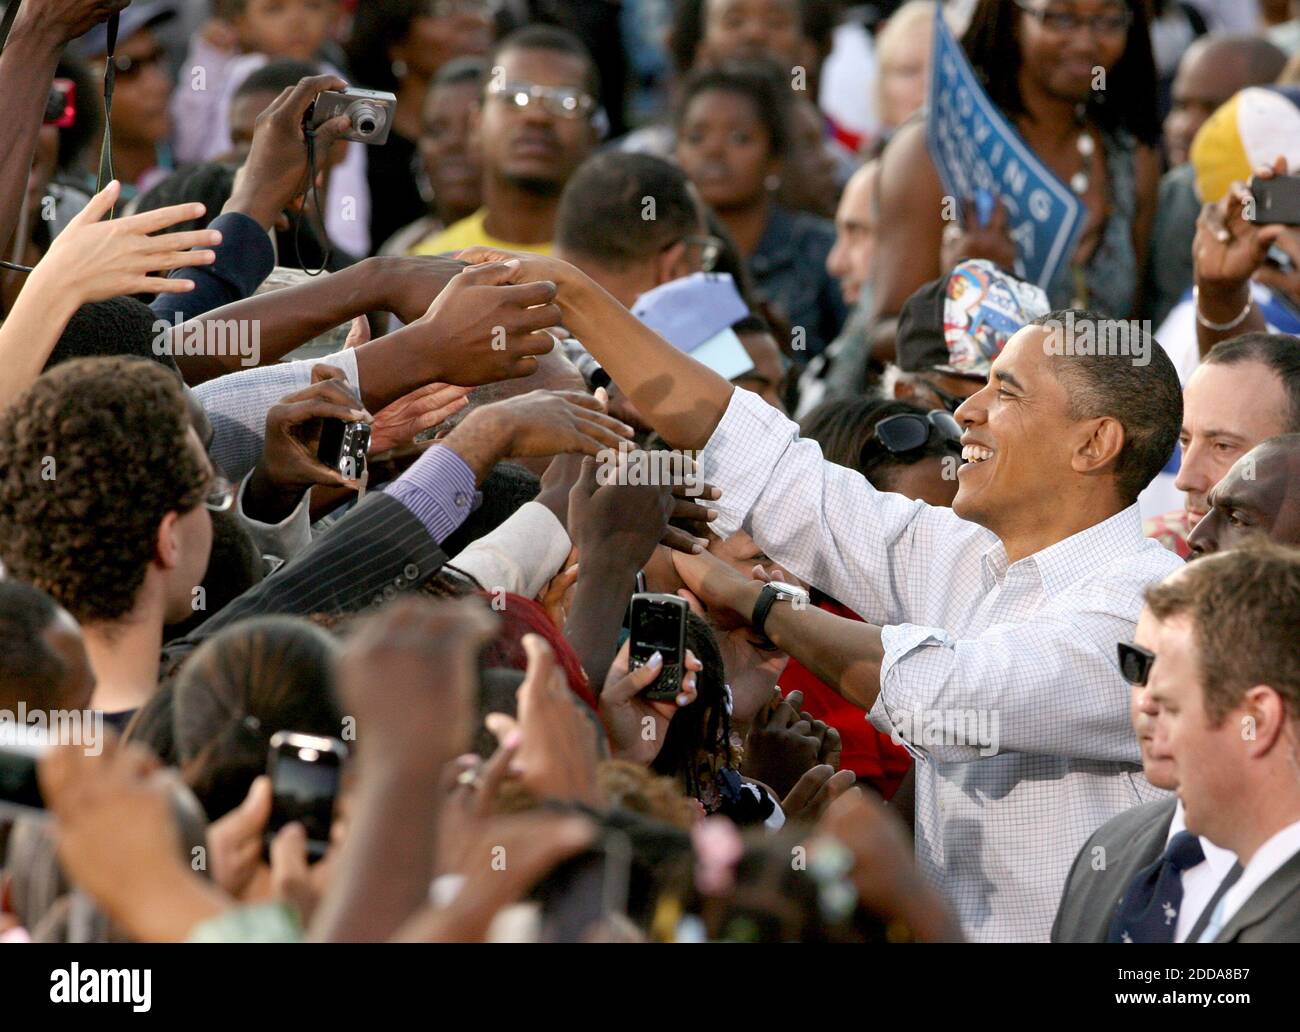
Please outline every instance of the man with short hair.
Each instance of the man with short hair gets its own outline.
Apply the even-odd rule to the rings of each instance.
[[[1184,509],[1148,520],[1145,532],[1184,558],[1189,555],[1188,535],[1209,510],[1208,494],[1242,455],[1265,439],[1300,430],[1300,346],[1295,338],[1285,334],[1249,333],[1215,345],[1189,380],[1184,391],[1183,421],[1179,437],[1182,453],[1173,487],[1184,493]]]
[[[476,124],[483,163],[483,207],[416,246],[413,253],[426,255],[453,252],[474,244],[550,253],[561,193],[566,183],[599,140],[596,105],[600,87],[594,62],[581,41],[565,30],[543,25],[529,25],[508,35],[493,52],[483,107],[477,112]]]
[[[15,580],[0,580],[0,710],[16,716],[20,702],[29,710],[78,710],[88,707],[95,684],[80,627],[70,614],[39,589]]]
[[[1233,550],[1203,558],[1147,592],[1147,608],[1155,624],[1145,651],[1149,667],[1146,679],[1157,711],[1154,747],[1171,755],[1188,831],[1235,853],[1243,869],[1237,881],[1220,893],[1189,935],[1189,941],[1235,942],[1300,941],[1300,685],[1300,654],[1295,645],[1295,629],[1300,626],[1300,551],[1257,539]]]
[[[879,171],[879,162],[873,160],[855,171],[844,187],[835,216],[836,239],[826,261],[828,272],[839,280],[842,295],[847,306],[858,304],[863,285],[869,278],[874,257],[875,189]]]
[[[956,418],[965,428],[958,491],[951,511],[877,491],[854,472],[829,464],[789,419],[651,332],[578,271],[557,260],[523,256],[526,276],[556,282],[563,319],[670,446],[702,450],[701,474],[721,490],[715,531],[724,537],[743,527],[773,561],[865,617],[861,624],[798,603],[798,591],[750,579],[702,555],[681,560],[682,577],[703,604],[734,613],[865,710],[879,729],[898,735],[917,759],[917,853],[922,868],[953,900],[969,937],[985,940],[1046,939],[1069,866],[1085,838],[1106,819],[1156,794],[1141,775],[1113,645],[1134,627],[1144,588],[1180,565],[1178,559],[1143,537],[1134,499],[1171,454],[1182,417],[1177,373],[1153,340],[1143,338],[1129,353],[1080,353],[1066,337],[1082,331],[1106,340],[1106,321],[1086,312],[1054,313],[1018,331],[992,362],[989,383],[958,407]],[[980,717],[999,721],[998,744],[973,742],[968,723]],[[492,261],[492,252],[470,253],[468,261]]]
[[[662,284],[699,271],[716,259],[722,243],[707,233],[698,202],[684,173],[676,165],[647,154],[607,151],[591,157],[578,168],[561,195],[556,221],[554,255],[579,267],[630,309],[640,295]]]
[[[1282,544],[1300,545],[1300,433],[1290,433],[1266,440],[1241,457],[1207,496],[1209,510],[1189,535],[1188,543],[1193,559],[1237,547],[1250,538],[1261,535]]]

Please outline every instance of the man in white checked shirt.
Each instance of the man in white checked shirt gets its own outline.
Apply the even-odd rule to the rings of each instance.
[[[771,558],[858,612],[867,624],[839,618],[813,607],[771,606],[762,628],[775,643],[869,713],[878,728],[895,731],[917,758],[917,856],[921,867],[954,904],[967,935],[978,940],[1046,940],[1071,860],[1089,834],[1116,813],[1159,795],[1144,779],[1127,711],[1128,689],[1117,668],[1115,643],[1132,637],[1144,589],[1182,564],[1176,556],[1143,537],[1135,499],[1171,454],[1182,418],[1178,378],[1166,355],[1148,338],[1126,356],[1078,354],[1060,335],[1102,329],[1083,312],[1019,330],[993,364],[989,384],[957,409],[965,450],[952,511],[876,491],[858,474],[823,461],[817,443],[799,440],[796,425],[643,329],[585,277],[556,260],[525,260],[527,276],[556,280],[566,323],[660,434],[673,446],[702,449],[703,475],[721,489],[719,532],[745,527]],[[683,577],[707,602],[750,618],[764,585],[699,561],[682,565]],[[997,727],[996,744],[960,731]]]

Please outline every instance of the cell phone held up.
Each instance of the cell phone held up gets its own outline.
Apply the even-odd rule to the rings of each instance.
[[[333,815],[347,749],[343,742],[333,738],[281,731],[271,736],[268,765],[272,786],[272,811],[264,833],[264,843],[267,851],[276,834],[289,822],[300,822],[306,830],[308,860],[313,863],[323,857],[329,846]]]
[[[351,130],[340,138],[378,147],[387,142],[395,114],[396,96],[391,93],[352,88],[341,91],[323,91],[306,113],[306,125],[315,130],[336,117],[347,115],[351,122]]]
[[[637,593],[632,596],[630,607],[629,632],[629,669],[634,670],[647,663],[656,651],[663,659],[662,671],[643,693],[646,698],[654,700],[672,700],[681,691],[686,648],[685,632],[688,603],[675,595],[656,593]]]
[[[1258,224],[1277,224],[1300,226],[1300,176],[1286,175],[1264,179],[1254,176],[1248,184],[1254,206],[1248,206],[1244,213],[1248,221]]]

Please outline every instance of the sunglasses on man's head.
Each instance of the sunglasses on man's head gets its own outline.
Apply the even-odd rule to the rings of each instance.
[[[1146,686],[1151,667],[1156,657],[1153,652],[1135,644],[1121,642],[1117,643],[1118,661],[1122,676],[1129,684],[1137,686]]]

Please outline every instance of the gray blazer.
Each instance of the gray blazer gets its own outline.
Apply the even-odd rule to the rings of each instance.
[[[1119,814],[1100,827],[1083,846],[1071,867],[1050,936],[1051,942],[1105,942],[1111,920],[1126,890],[1139,871],[1157,860],[1163,853],[1176,805],[1176,797],[1171,794],[1168,798],[1138,805]]]
[[[1296,854],[1258,888],[1233,916],[1215,939],[1214,943],[1243,942],[1300,942],[1300,854]]]

